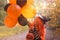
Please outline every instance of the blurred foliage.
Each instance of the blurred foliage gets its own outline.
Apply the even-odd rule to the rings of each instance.
[[[4,11],[4,7],[6,4],[6,0],[0,0],[0,26],[4,25],[3,24],[4,19],[6,15],[6,12]]]
[[[44,16],[52,18],[50,19],[52,20],[47,23],[49,26],[50,27],[56,27],[60,26],[60,1],[58,0],[44,0],[40,1],[42,0],[37,0],[36,2],[35,0],[35,5],[37,10],[39,10],[37,12]]]
[[[50,21],[51,26],[55,27],[59,27],[60,25],[60,1],[59,0],[55,0],[55,2],[54,2],[56,6],[54,8],[51,12],[50,14],[52,14],[51,18],[53,19]]]

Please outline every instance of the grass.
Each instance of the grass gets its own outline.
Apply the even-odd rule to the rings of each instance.
[[[18,34],[23,32],[27,30],[28,28],[28,26],[23,26],[25,27],[21,26],[18,25],[13,28],[8,28],[5,26],[0,26],[0,37],[9,36],[16,34]]]

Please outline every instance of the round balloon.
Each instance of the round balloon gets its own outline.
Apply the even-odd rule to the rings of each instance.
[[[18,23],[23,26],[27,25],[28,22],[26,18],[22,15],[18,17]]]
[[[14,27],[17,23],[17,19],[10,18],[9,16],[6,16],[4,20],[4,24],[9,28],[10,28]]]
[[[5,11],[7,11],[7,9],[10,5],[11,4],[6,4],[4,8]]]
[[[27,3],[27,0],[17,0],[17,4],[22,7]]]
[[[23,7],[21,11],[22,15],[27,18],[32,18],[36,15],[36,11],[32,5],[27,5]]]
[[[21,13],[21,9],[20,6],[13,4],[9,6],[7,10],[8,15],[12,18],[18,18],[19,17]]]
[[[9,3],[12,4],[16,4],[16,0],[9,0]]]
[[[34,2],[34,0],[27,0],[27,4],[33,4]]]

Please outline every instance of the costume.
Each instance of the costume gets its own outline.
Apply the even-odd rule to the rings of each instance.
[[[34,21],[34,22],[28,24],[29,28],[29,31],[26,37],[26,40],[44,40],[44,37],[45,33],[44,35],[45,31],[44,28],[45,30],[44,25],[44,23],[40,17],[36,17]]]

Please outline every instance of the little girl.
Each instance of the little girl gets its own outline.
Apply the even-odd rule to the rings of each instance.
[[[29,31],[26,37],[26,40],[44,40],[45,38],[45,29],[44,24],[51,19],[44,17],[39,17],[41,16],[36,17],[32,23],[28,22],[26,18],[22,15],[21,15],[18,20],[21,25],[23,26],[28,25],[29,27]]]

